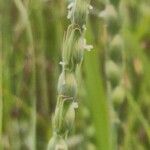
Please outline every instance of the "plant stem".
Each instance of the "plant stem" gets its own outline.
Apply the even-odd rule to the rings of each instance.
[[[3,66],[2,51],[0,51],[0,150],[2,150],[2,139],[3,141],[2,137],[2,133],[3,119],[3,102],[2,87],[2,71],[3,67],[2,69]],[[2,49],[2,31],[0,30],[0,49]],[[1,25],[2,27],[1,23],[0,24],[0,28],[1,30]],[[0,22],[1,22],[1,15],[0,17]]]
[[[94,49],[94,50],[90,56],[90,54],[86,54],[85,61],[85,68],[86,78],[87,90],[88,94],[89,104],[91,108],[93,119],[94,125],[96,132],[96,142],[97,149],[102,150],[112,150],[112,146],[111,144],[112,138],[111,133],[111,125],[109,113],[109,103],[106,98],[105,95],[103,87],[102,78],[99,72],[99,67],[100,69],[99,62],[100,64],[97,49]]]

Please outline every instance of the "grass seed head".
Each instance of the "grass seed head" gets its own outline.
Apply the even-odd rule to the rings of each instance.
[[[99,17],[104,19],[105,22],[106,20],[107,26],[107,27],[109,34],[113,36],[113,35],[117,34],[120,28],[120,20],[118,16],[117,11],[116,11],[114,6],[110,4],[108,4],[108,6],[107,4],[105,8],[99,15]]]

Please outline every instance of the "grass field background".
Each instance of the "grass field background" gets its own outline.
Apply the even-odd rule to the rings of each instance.
[[[69,1],[65,0],[0,0],[0,150],[45,150],[49,140],[52,135],[52,116],[55,110],[57,95],[57,81],[61,70],[60,65],[63,40],[64,35],[70,22],[67,18],[67,6]],[[124,87],[124,91],[118,91],[116,95],[116,101],[110,101],[108,97],[105,70],[105,54],[107,47],[107,38],[105,34],[105,28],[103,20],[99,16],[100,12],[104,10],[106,1],[104,0],[91,0],[91,4],[93,8],[90,12],[87,22],[86,38],[88,43],[93,45],[93,50],[85,53],[78,84],[78,103],[79,107],[76,111],[76,119],[74,128],[67,141],[70,150],[150,150],[150,0],[120,0],[118,12],[121,18],[122,27],[120,33],[122,35],[124,44],[124,72],[122,76]],[[114,5],[119,0],[109,0]],[[123,99],[119,98],[123,95]]]

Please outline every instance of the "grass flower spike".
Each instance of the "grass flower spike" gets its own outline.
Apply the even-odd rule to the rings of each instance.
[[[59,77],[58,84],[58,98],[54,116],[53,119],[53,134],[48,146],[48,150],[68,150],[67,146],[66,141],[68,135],[72,130],[74,126],[75,114],[75,109],[79,107],[76,101],[78,92],[77,90],[77,86],[76,71],[82,62],[83,58],[84,50],[88,50],[89,52],[92,47],[91,45],[87,45],[84,36],[86,21],[89,9],[89,0],[73,0],[68,6],[68,16],[67,18],[71,20],[71,24],[69,25],[65,36],[64,39],[63,45],[62,60],[60,63],[62,66],[62,72]]]
[[[123,87],[123,83],[124,63],[125,63],[124,56],[124,45],[123,40],[121,36],[121,21],[119,13],[119,2],[121,1],[116,1],[116,3],[113,3],[109,1],[105,5],[105,9],[101,12],[99,13],[99,17],[103,19],[106,32],[107,41],[104,46],[106,51],[105,64],[105,73],[106,77],[107,91],[108,95],[107,95],[110,105],[110,110],[111,108],[110,114],[115,114],[111,116],[112,128],[113,133],[112,134],[113,140],[113,145],[114,149],[117,149],[117,140],[116,136],[117,136],[116,132],[117,126],[115,125],[119,123],[119,120],[117,114],[117,110],[120,105],[123,101],[125,96],[125,88]]]

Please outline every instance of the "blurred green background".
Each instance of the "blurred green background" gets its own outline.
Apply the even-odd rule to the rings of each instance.
[[[67,10],[68,0],[0,0],[0,150],[45,150],[52,133],[52,126],[51,119],[55,109],[57,94],[57,81],[61,69],[59,63],[61,60],[61,55],[63,39],[64,34],[70,22],[67,18]],[[121,17],[122,27],[121,32],[125,46],[124,52],[125,62],[125,70],[123,76],[128,93],[124,97],[123,101],[115,103],[115,116],[109,106],[112,103],[107,100],[106,81],[104,70],[104,66],[105,44],[105,40],[103,22],[99,17],[99,12],[103,10],[105,6],[105,0],[91,0],[91,4],[94,8],[89,14],[87,26],[86,36],[88,43],[92,44],[94,48],[91,52],[85,52],[85,55],[81,71],[80,81],[78,87],[79,94],[78,99],[79,107],[76,112],[76,121],[73,133],[68,138],[69,150],[146,150],[150,149],[150,0],[121,0],[119,4],[119,13]],[[115,135],[113,135],[110,127],[112,120],[116,120],[115,127]],[[111,147],[110,140],[117,138],[115,144],[117,148]],[[118,0],[109,0],[114,4]]]

